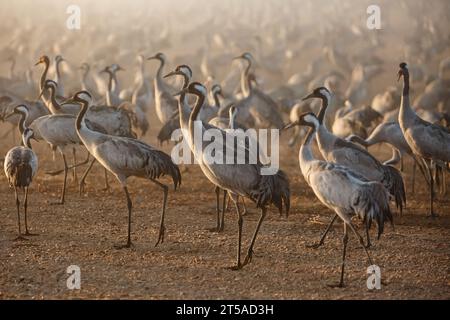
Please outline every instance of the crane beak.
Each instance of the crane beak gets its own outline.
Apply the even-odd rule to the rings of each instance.
[[[302,101],[304,101],[315,97],[314,93],[312,93],[308,95],[303,98],[302,97]]]
[[[70,98],[66,99],[64,101],[60,102],[60,106],[70,104],[76,103],[73,98]]]
[[[156,54],[155,56],[150,56],[152,57],[147,58],[147,60],[152,60],[157,59],[157,58]]]
[[[401,78],[403,74],[403,72],[404,71],[400,70],[398,72],[398,80],[396,81],[400,81]]]
[[[284,131],[289,129],[295,126],[296,125],[298,124],[295,122],[292,123],[289,123],[282,128],[281,131]]]
[[[173,71],[169,73],[164,76],[163,78],[167,78],[175,75],[183,75],[179,72],[177,71]]]
[[[33,65],[36,66],[38,65],[43,62],[40,60],[38,61]]]

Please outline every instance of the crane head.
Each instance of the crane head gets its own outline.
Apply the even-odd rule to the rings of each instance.
[[[92,98],[91,94],[87,91],[85,89],[74,94],[73,97],[69,98],[62,102],[61,101],[61,105],[64,105],[74,103],[83,104],[85,103],[90,104],[92,100]]]
[[[50,62],[49,58],[47,57],[49,56],[44,55],[43,56],[42,55],[36,63],[35,62],[35,66],[36,66],[43,63],[44,64],[48,65]]]
[[[308,126],[314,128],[319,122],[315,114],[311,112],[304,112],[306,113],[302,113],[299,117],[298,120],[295,121],[286,125],[286,126],[282,128],[282,130],[286,130],[296,126]]]
[[[218,95],[222,97],[223,98],[224,98],[221,86],[218,84],[216,84],[212,86],[211,91],[213,95]]]
[[[304,101],[312,98],[329,99],[331,98],[331,94],[329,90],[325,87],[319,87],[315,89],[308,95],[306,96],[302,99]]]
[[[15,106],[12,112],[11,112],[4,117],[5,120],[16,114],[19,114],[28,115],[28,111],[29,111],[27,106],[23,104],[18,104],[20,105]]]
[[[182,94],[182,93],[186,93],[193,94],[199,96],[205,96],[207,95],[207,91],[205,86],[198,82],[191,82],[188,87],[175,94],[174,96],[178,96]]]
[[[401,64],[400,62],[399,68],[400,68],[398,72],[398,81],[400,80],[402,76],[403,76],[409,72],[407,67],[407,63],[403,62]]]
[[[164,78],[168,78],[168,77],[176,75],[180,75],[185,77],[190,81],[191,78],[192,80],[192,72],[191,68],[187,65],[178,65],[175,70],[165,75]]]
[[[146,59],[149,60],[160,60],[162,62],[166,61],[164,60],[166,59],[164,54],[160,52],[156,54],[155,55],[148,58]]]

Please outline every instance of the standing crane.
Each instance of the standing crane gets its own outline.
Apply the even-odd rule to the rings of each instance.
[[[410,104],[409,89],[409,72],[407,64],[404,62],[399,65],[398,80],[403,76],[403,88],[399,115],[398,120],[405,139],[419,162],[420,160],[424,168],[428,169],[430,185],[430,207],[429,212],[431,217],[436,217],[433,206],[434,198],[434,189],[433,164],[445,168],[445,164],[450,162],[450,131],[446,128],[426,121],[417,116]]]
[[[276,206],[281,214],[285,205],[287,215],[290,205],[290,190],[288,178],[283,171],[279,170],[273,175],[262,175],[263,166],[259,161],[254,164],[248,163],[249,149],[246,149],[247,161],[243,164],[226,164],[226,160],[219,163],[212,162],[204,151],[207,146],[204,141],[194,141],[194,130],[203,133],[209,129],[215,129],[222,134],[223,147],[216,151],[221,152],[224,160],[228,152],[235,156],[238,150],[236,145],[230,148],[225,142],[227,138],[228,133],[217,128],[196,120],[198,114],[207,96],[207,90],[203,85],[197,82],[191,82],[187,88],[177,94],[189,93],[196,96],[196,102],[189,118],[189,145],[200,166],[201,170],[210,181],[215,185],[227,191],[236,207],[238,218],[238,240],[236,265],[231,268],[235,270],[240,269],[251,261],[253,254],[253,249],[259,230],[266,215],[268,205],[273,204]],[[246,197],[252,200],[261,211],[260,217],[247,252],[245,259],[241,263],[241,246],[243,219],[240,208],[237,201],[239,196]]]
[[[295,122],[287,125],[285,129],[298,125],[307,126],[311,128],[301,147],[299,153],[299,162],[301,171],[306,181],[313,191],[316,196],[322,203],[335,212],[334,220],[337,216],[344,222],[343,251],[340,280],[337,286],[344,287],[344,274],[348,236],[348,227],[356,235],[368,258],[370,265],[374,265],[365,245],[362,237],[352,223],[351,218],[358,215],[369,227],[374,219],[377,223],[378,227],[378,239],[383,232],[385,221],[393,222],[393,218],[389,206],[389,194],[381,183],[376,181],[368,181],[363,177],[349,167],[316,159],[313,154],[311,144],[314,134],[320,130],[321,125],[316,117],[313,113],[309,112],[301,115],[299,119]]]
[[[34,133],[32,129],[26,128],[25,129],[22,136],[24,146],[18,146],[9,150],[5,157],[4,164],[4,168],[5,174],[9,183],[10,187],[14,188],[17,211],[18,225],[19,234],[18,235],[17,240],[24,240],[21,229],[20,212],[20,202],[18,196],[18,189],[24,189],[24,198],[23,202],[25,226],[25,236],[30,236],[31,234],[28,229],[27,213],[28,201],[28,189],[38,169],[38,159],[31,146],[30,140],[34,138]],[[18,112],[22,112],[26,107],[22,105],[15,108]]]
[[[347,166],[364,177],[370,181],[379,181],[384,185],[394,199],[397,207],[401,211],[406,202],[406,198],[403,179],[399,171],[393,167],[381,164],[377,159],[364,149],[355,144],[340,138],[329,132],[323,124],[324,116],[329,103],[330,93],[328,89],[324,87],[319,87],[303,99],[319,98],[322,102],[322,106],[318,116],[320,126],[317,131],[317,138],[319,149],[323,156],[327,161]]]
[[[128,212],[128,234],[127,243],[123,246],[117,248],[128,248],[132,246],[131,235],[131,225],[132,203],[127,186],[127,178],[134,176],[148,179],[162,189],[164,195],[158,239],[155,246],[164,241],[164,236],[165,230],[164,221],[168,192],[168,186],[158,181],[161,176],[166,175],[171,176],[175,190],[181,183],[181,175],[178,167],[172,161],[171,157],[165,153],[136,139],[125,137],[118,137],[94,131],[90,129],[86,124],[85,116],[92,98],[88,92],[84,91],[80,91],[71,99],[81,105],[81,109],[76,119],[76,131],[79,137],[92,156],[117,178],[121,185],[126,196]]]
[[[164,82],[163,77],[163,69],[165,65],[166,61],[166,56],[162,53],[158,53],[153,56],[148,58],[147,60],[159,60],[160,64],[157,71],[154,81],[155,107],[158,118],[162,124],[166,124],[170,120],[172,116],[176,111],[178,106],[177,100],[173,97],[168,85]]]

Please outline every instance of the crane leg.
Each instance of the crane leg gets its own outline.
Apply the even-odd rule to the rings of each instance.
[[[243,197],[241,197],[242,201],[243,209],[243,215],[244,217],[247,213],[247,208],[245,202],[245,198]]]
[[[126,185],[123,185],[123,189],[125,193],[127,201],[128,215],[128,232],[127,243],[124,245],[116,245],[115,248],[118,249],[129,248],[132,246],[131,237],[131,218],[132,206],[132,202]]]
[[[61,153],[64,164],[64,178],[63,187],[61,193],[60,201],[51,203],[53,204],[60,205],[64,204],[65,200],[65,195],[67,180],[67,176],[69,168],[68,169],[66,158],[64,153],[62,151]]]
[[[225,190],[223,190],[222,210],[221,222],[220,225],[219,232],[222,232],[224,229],[224,223],[226,207],[226,200],[228,196],[228,192]]]
[[[264,207],[262,208],[261,209],[261,214],[256,228],[246,255],[243,265],[246,265],[251,262],[253,254],[253,249],[256,239],[258,233],[264,219],[266,215],[267,211],[268,210]]]
[[[230,193],[230,197],[233,201],[236,207],[237,214],[238,220],[237,218],[238,226],[238,239],[237,254],[237,258],[236,265],[230,268],[233,270],[238,270],[242,268],[243,266],[241,263],[241,248],[242,232],[243,220],[237,200],[238,200],[236,195],[231,195]]]
[[[28,236],[34,236],[38,234],[33,234],[29,232],[28,227],[27,216],[27,212],[28,192],[29,188],[27,187],[25,187],[24,196],[24,208],[25,226],[25,235]]]
[[[370,226],[368,222],[366,222],[365,230],[366,232],[367,244],[365,246],[366,248],[370,248],[371,247],[370,234],[369,235]],[[402,215],[402,210],[400,207],[400,213],[401,211],[400,215]]]
[[[412,187],[412,193],[416,192],[415,191],[415,182],[416,170],[417,162],[414,157],[413,160],[414,160],[413,162],[413,166],[412,179],[411,183]]]
[[[20,203],[16,187],[14,187],[16,204],[17,211],[18,225],[18,231],[19,231],[18,236],[14,241],[24,240],[28,240],[27,239],[23,237],[21,230],[20,215]]]
[[[155,245],[155,248],[159,243],[163,243],[164,239],[165,230],[164,221],[166,206],[168,194],[168,186],[165,185],[156,180],[152,179],[150,180],[162,188],[164,193],[163,205],[162,210],[160,223],[160,227],[158,239]]]
[[[108,171],[105,167],[104,170],[104,172],[105,186],[103,190],[104,191],[108,191],[110,190],[110,186],[108,180]]]
[[[339,284],[335,285],[328,285],[331,287],[336,287],[343,288],[344,286],[344,279],[345,265],[346,253],[348,241],[348,234],[347,225],[344,221],[344,234],[342,239],[343,245],[343,252],[341,265],[341,269],[340,280]]]
[[[351,229],[358,239],[360,243],[360,244],[363,248],[368,258],[370,265],[373,265],[373,262],[366,247],[364,243],[364,239],[363,238],[358,232],[351,222],[348,223],[348,224]]]
[[[90,154],[88,153],[86,160],[77,164],[76,164],[69,166],[68,165],[68,170],[72,169],[76,167],[82,166],[88,163],[90,158]],[[50,171],[46,171],[45,174],[54,176],[63,173],[65,169],[61,169],[61,170]]]
[[[91,162],[83,175],[80,180],[79,185],[79,195],[81,196],[84,191],[85,184],[85,180],[88,174],[92,168],[92,167],[96,160],[94,157],[91,161]]]
[[[216,227],[214,228],[209,229],[209,231],[214,232],[220,232],[220,189],[217,185],[215,188],[216,200]]]
[[[426,181],[428,186],[430,187],[430,182],[429,171],[428,166],[426,162],[423,158],[419,158],[417,159],[416,160],[418,165]]]
[[[435,218],[438,216],[434,212],[433,204],[434,200],[434,181],[432,164],[430,161],[430,165],[428,167],[430,179],[430,213],[428,216],[428,217]]]
[[[75,183],[79,182],[78,181],[76,166],[77,162],[76,159],[77,159],[76,154],[76,149],[74,148],[72,148],[73,164],[73,182]]]
[[[327,227],[325,231],[322,235],[320,241],[317,243],[311,244],[307,244],[306,247],[310,248],[314,248],[314,249],[318,248],[324,244],[324,240],[325,240],[327,234],[331,228],[335,221],[338,216],[339,215],[335,214]]]

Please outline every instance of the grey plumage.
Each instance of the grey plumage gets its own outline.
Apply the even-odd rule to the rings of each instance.
[[[194,129],[204,131],[210,129],[214,129],[224,137],[223,141],[227,141],[228,132],[195,120],[203,104],[206,97],[206,88],[199,83],[194,82],[181,92],[193,94],[197,96],[197,100],[189,119],[189,145],[201,168],[206,177],[214,184],[222,189],[227,190],[229,194],[236,206],[238,217],[238,239],[237,262],[234,268],[239,269],[251,261],[253,254],[253,247],[261,225],[266,215],[266,206],[273,204],[278,208],[281,214],[284,205],[287,215],[290,205],[289,201],[290,195],[290,191],[289,182],[285,174],[279,171],[275,174],[266,176],[261,174],[263,166],[260,162],[252,165],[247,159],[243,165],[236,162],[227,165],[225,160],[220,163],[212,162],[204,152],[206,146],[203,141],[199,146],[194,143]],[[242,228],[242,216],[237,201],[238,196],[247,197],[256,203],[257,207],[261,209],[261,215],[246,256],[245,261],[241,264],[240,256]],[[218,150],[224,159],[229,152],[236,156],[236,146],[231,148],[224,143],[223,150]],[[244,146],[247,156],[252,152]]]
[[[389,199],[388,194],[381,182],[369,181],[356,172],[350,167],[319,160],[315,158],[311,149],[311,143],[314,133],[319,129],[320,123],[313,113],[305,113],[295,122],[285,127],[288,128],[298,125],[305,125],[311,127],[310,131],[300,149],[299,156],[300,169],[307,183],[313,190],[318,199],[325,205],[336,213],[344,221],[343,253],[343,257],[340,281],[338,286],[342,287],[344,282],[344,273],[346,250],[348,240],[347,227],[350,227],[358,238],[368,257],[371,265],[373,264],[364,243],[363,239],[356,230],[351,221],[352,216],[359,216],[366,224],[368,229],[374,219],[377,223],[378,227],[378,238],[382,234],[385,221],[393,221],[389,206]],[[323,237],[319,244],[323,244]],[[330,225],[335,221],[334,217]]]
[[[162,176],[167,175],[171,176],[175,190],[181,183],[181,175],[178,167],[173,162],[170,156],[136,139],[125,137],[119,137],[101,133],[90,129],[86,125],[84,117],[85,117],[90,101],[92,98],[88,92],[84,91],[76,93],[72,100],[78,103],[82,106],[76,121],[76,131],[82,142],[93,157],[109,171],[115,176],[122,186],[127,198],[128,214],[128,238],[125,247],[129,247],[132,245],[131,238],[131,222],[132,202],[127,187],[127,178],[134,176],[148,179],[161,188],[164,194],[163,204],[159,234],[156,245],[164,241],[165,228],[164,223],[165,210],[167,201],[168,187],[156,180]]]
[[[442,167],[450,161],[450,132],[447,128],[434,124],[428,122],[418,117],[411,107],[409,93],[409,71],[406,63],[400,63],[398,75],[399,79],[403,76],[403,88],[401,104],[398,118],[401,129],[408,144],[415,155],[420,158],[430,161],[428,165],[425,160],[421,162],[428,168],[430,184],[430,215],[433,216],[435,215],[433,208],[434,196],[434,179],[432,171],[432,162],[436,163]]]
[[[402,176],[398,170],[392,167],[383,165],[367,151],[359,146],[353,143],[340,138],[329,132],[322,124],[324,115],[327,107],[329,92],[326,88],[322,87],[317,89],[306,98],[311,98],[316,97],[322,99],[322,107],[318,117],[319,125],[316,132],[319,149],[323,156],[327,161],[347,166],[368,180],[381,182],[394,198],[397,207],[401,212],[406,202],[405,190]]]
[[[23,239],[22,235],[20,217],[20,202],[18,196],[18,189],[23,189],[25,194],[24,199],[25,235],[31,235],[28,230],[27,211],[28,189],[38,169],[38,159],[31,147],[30,139],[34,138],[34,134],[32,129],[26,128],[25,129],[22,136],[24,146],[18,146],[9,150],[5,157],[4,166],[4,171],[11,188],[14,188],[16,201],[18,224],[18,240]],[[24,106],[19,106],[19,108],[24,108]]]

